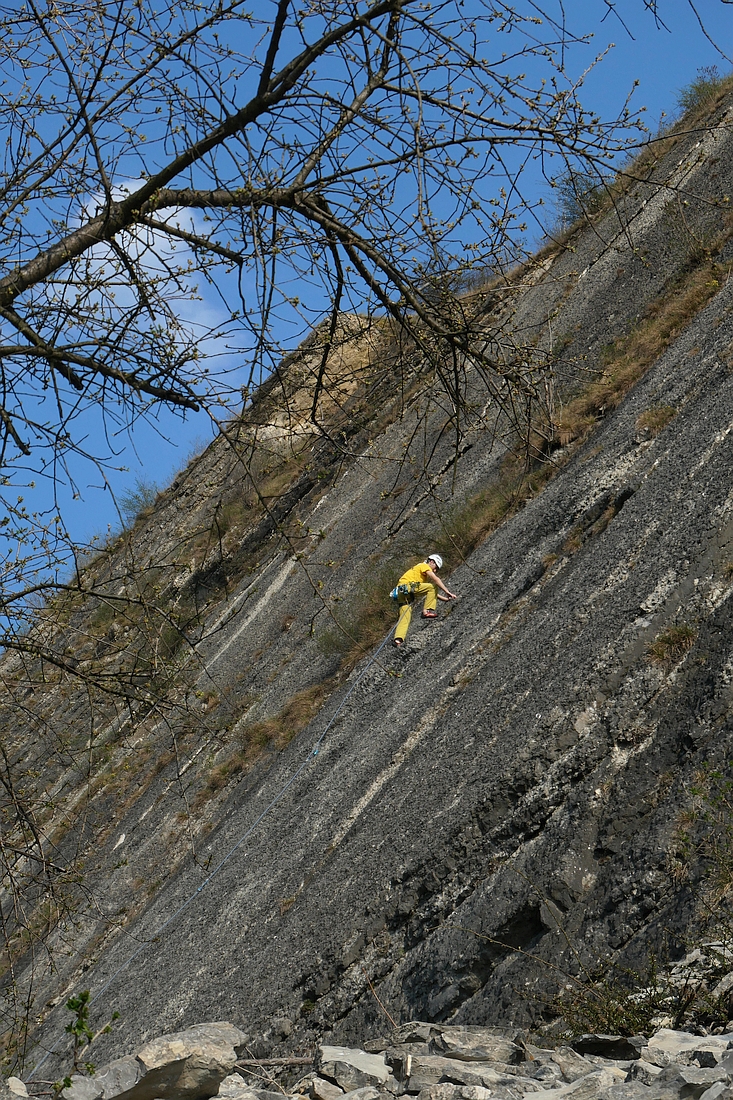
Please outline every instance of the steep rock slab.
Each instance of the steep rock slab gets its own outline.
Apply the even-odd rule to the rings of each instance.
[[[451,582],[464,596],[445,620],[413,633],[406,661],[388,658],[368,670],[324,745],[275,812],[258,828],[241,859],[221,870],[214,893],[204,891],[195,914],[155,947],[167,970],[181,949],[210,954],[205,980],[211,1010],[224,998],[232,1015],[248,1028],[285,1009],[300,1035],[336,1023],[345,1042],[375,1023],[379,1012],[360,967],[364,965],[393,1016],[428,1015],[442,1020],[461,1010],[465,1023],[496,1021],[523,1010],[512,993],[519,981],[546,984],[547,973],[528,964],[527,951],[557,960],[566,927],[592,952],[625,946],[658,906],[663,920],[685,918],[663,872],[682,786],[712,747],[724,754],[729,733],[725,671],[732,640],[724,563],[730,559],[729,431],[733,413],[731,381],[721,357],[731,338],[728,288],[641,384],[572,465],[456,572]],[[232,810],[205,848],[216,858],[234,845],[303,761],[303,745],[295,743]],[[139,971],[123,975],[108,1000],[133,1020],[140,987],[156,1013],[173,1022],[201,1003],[201,984],[161,988]],[[646,649],[669,624],[690,619],[700,639],[688,659],[668,669],[650,663]],[[633,443],[636,419],[646,406],[660,402],[680,407],[670,427],[647,445]],[[143,919],[143,934],[153,935],[163,913],[185,902],[202,877],[191,867]],[[605,528],[594,534],[596,501],[611,488],[624,503]],[[109,955],[100,970],[110,972],[126,959],[120,948]],[[564,549],[576,528],[581,547]],[[318,1006],[315,1016],[300,1011],[307,1003]]]
[[[198,835],[196,857],[185,858],[181,789],[198,767],[211,766],[217,745],[202,734],[183,765],[177,760],[119,811],[113,793],[97,809],[111,832],[96,884],[113,914],[137,897],[135,874],[150,888],[130,927],[149,946],[133,960],[128,940],[112,934],[92,972],[94,989],[112,980],[97,1010],[122,1009],[126,1034],[101,1038],[100,1050],[116,1055],[151,1024],[175,1030],[202,1015],[227,1015],[258,1035],[261,1051],[311,1042],[326,1032],[343,1043],[386,1025],[376,995],[397,1021],[419,1015],[471,1025],[533,1017],[556,967],[592,966],[610,950],[638,964],[666,925],[682,929],[693,919],[693,902],[666,874],[672,834],[687,782],[704,759],[730,759],[730,627],[731,496],[730,286],[726,284],[697,318],[681,321],[676,337],[645,378],[544,490],[457,569],[450,582],[463,596],[438,624],[415,624],[407,653],[360,666],[309,730],[186,819]],[[318,497],[313,470],[282,504],[281,520],[297,497],[304,508],[298,554],[286,551],[273,526],[259,566],[211,611],[198,690],[236,691],[250,700],[247,718],[270,714],[334,666],[317,646],[314,590],[335,605],[374,569],[372,556],[402,538],[404,553],[416,554],[434,511],[450,507],[451,449],[435,390],[423,393],[346,468],[330,465],[331,489]],[[600,370],[602,337],[621,337],[682,267],[686,251],[676,242],[653,262],[641,262],[635,251],[665,241],[665,209],[639,187],[630,244],[608,223],[580,235],[579,252],[552,259],[523,286],[513,317],[520,332],[565,331],[589,370]],[[184,500],[171,493],[139,539],[150,558],[183,536],[187,509],[201,513],[230,473],[217,447],[188,474]],[[459,500],[489,481],[503,451],[476,431],[456,477]],[[653,663],[648,648],[672,626],[688,626],[695,642],[681,660]],[[640,438],[638,419],[661,406],[673,417],[657,436]],[[408,472],[429,451],[428,475],[445,484],[431,496]],[[315,757],[310,747],[351,686],[349,702]],[[219,564],[211,559],[196,574],[194,590],[213,584]],[[694,185],[704,194],[709,173],[690,148]],[[728,187],[733,157],[722,156],[716,188]],[[177,512],[177,528],[158,542],[157,524]],[[156,751],[171,751],[165,733],[145,728]],[[64,1039],[59,1012],[47,1024],[47,1040]],[[92,944],[102,922],[90,917],[80,939]],[[64,721],[71,711],[60,693],[55,702]],[[60,963],[69,982],[77,960]],[[180,957],[197,961],[182,978]],[[276,1022],[285,1013],[293,1027],[288,1034]]]

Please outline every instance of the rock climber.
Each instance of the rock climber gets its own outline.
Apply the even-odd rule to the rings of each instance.
[[[425,599],[422,619],[437,619],[436,601],[439,599],[445,602],[457,598],[456,594],[449,590],[437,575],[437,571],[442,568],[443,562],[441,556],[437,553],[431,555],[425,560],[413,566],[401,576],[397,585],[391,594],[399,606],[399,618],[392,644],[398,648],[403,646],[411,620],[412,604],[421,597]],[[436,586],[442,591],[440,595],[436,590]]]

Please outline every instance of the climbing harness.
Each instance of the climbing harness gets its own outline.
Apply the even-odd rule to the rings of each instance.
[[[403,599],[413,599],[421,586],[420,582],[414,581],[407,584],[398,584],[390,593],[390,598],[396,601]]]

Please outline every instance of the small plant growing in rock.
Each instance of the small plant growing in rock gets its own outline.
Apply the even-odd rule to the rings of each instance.
[[[294,894],[286,898],[280,899],[280,915],[283,916],[289,911],[297,899],[297,895]]]
[[[717,908],[722,898],[729,894],[733,886],[733,778],[719,769],[706,766],[699,771],[697,785],[691,789],[693,805],[689,815],[688,836],[695,832],[694,850],[707,866],[707,881],[711,892],[706,902],[710,908]]]
[[[658,406],[647,409],[637,418],[637,428],[648,433],[652,437],[657,436],[675,416],[678,410],[671,406]]]
[[[726,1027],[733,1014],[733,925],[730,902],[733,885],[733,762],[718,768],[708,763],[701,767],[689,792],[693,801],[680,813],[673,857],[690,883],[695,883],[697,936],[692,950],[677,968],[684,967],[697,971],[700,993],[695,1008],[696,1022],[708,1028]]]
[[[602,967],[591,976],[592,981],[567,983],[555,999],[552,1009],[560,1014],[569,1034],[592,1032],[625,1035],[642,1034],[649,1035],[662,1026],[677,1030],[712,1029],[722,1030],[727,1024],[733,1006],[728,976],[732,971],[730,929],[723,929],[721,937],[714,942],[703,941],[702,933],[695,943],[686,945],[689,949],[683,958],[675,963],[666,958],[661,966],[654,954],[650,954],[644,971],[636,971],[617,965]]]
[[[71,997],[66,1003],[66,1008],[72,1013],[74,1018],[66,1025],[65,1031],[73,1037],[73,1067],[78,1072],[85,1067],[90,1074],[95,1068],[90,1062],[81,1063],[82,1052],[88,1047],[94,1038],[94,1034],[89,1023],[89,1010],[90,990],[83,990],[76,996]]]
[[[697,636],[696,630],[687,624],[679,624],[669,628],[658,635],[656,639],[647,647],[647,653],[652,662],[661,665],[672,665],[680,661],[691,648]]]
[[[93,1031],[89,1018],[90,990],[86,989],[68,999],[66,1003],[67,1010],[71,1013],[73,1018],[65,1027],[66,1033],[71,1035],[73,1040],[72,1058],[74,1071],[78,1073],[86,1072],[92,1074],[95,1068],[92,1062],[83,1060],[83,1056],[93,1041],[100,1035],[110,1033],[112,1021],[119,1019],[119,1012],[114,1012],[109,1022],[96,1032]],[[57,1094],[72,1084],[70,1076],[66,1076],[63,1080],[54,1084],[54,1092]]]

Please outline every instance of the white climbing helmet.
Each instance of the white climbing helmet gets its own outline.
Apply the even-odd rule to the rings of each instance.
[[[438,553],[429,555],[427,560],[433,562],[438,569],[442,568],[443,564],[442,558]]]

